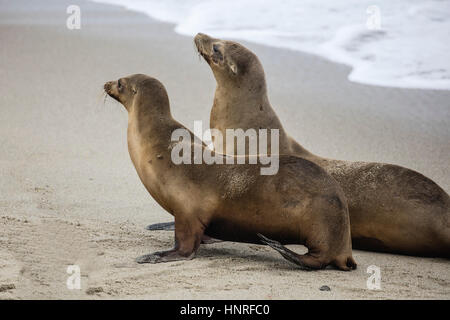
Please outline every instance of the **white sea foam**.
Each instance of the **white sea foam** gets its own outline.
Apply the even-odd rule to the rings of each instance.
[[[130,9],[143,12],[156,19],[175,24],[175,31],[181,34],[192,35],[201,32],[217,37],[246,40],[271,46],[287,48],[315,54],[333,61],[351,66],[352,70],[348,80],[367,84],[396,87],[438,89],[450,90],[450,0],[377,0],[376,2],[364,0],[265,0],[160,0],[96,0],[96,1],[122,5]],[[377,29],[377,16],[381,27]],[[380,16],[376,15],[378,9]]]

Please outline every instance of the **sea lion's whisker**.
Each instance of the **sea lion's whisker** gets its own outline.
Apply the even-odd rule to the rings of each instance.
[[[99,110],[100,106],[100,104],[102,100],[104,93],[103,88],[96,97],[95,102],[96,111],[97,110]]]
[[[201,60],[202,55],[202,51],[200,49],[199,45],[196,44],[194,40],[193,45],[194,43],[194,47],[197,52],[199,60],[201,61],[202,59]]]

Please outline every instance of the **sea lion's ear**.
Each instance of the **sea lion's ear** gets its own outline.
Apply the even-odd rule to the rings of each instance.
[[[136,88],[134,87],[132,87],[132,92],[134,96],[137,92]]]
[[[237,67],[236,64],[232,61],[228,61],[228,65],[233,74],[235,74],[236,76],[238,69],[237,71]]]

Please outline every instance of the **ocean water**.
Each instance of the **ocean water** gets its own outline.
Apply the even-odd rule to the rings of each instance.
[[[317,55],[332,61],[348,65],[353,69],[348,77],[350,81],[373,85],[408,88],[417,88],[450,90],[450,0],[310,0],[159,0],[94,0],[98,2],[122,5],[129,9],[143,12],[158,20],[175,24],[175,31],[181,34],[192,36],[199,32],[207,33],[212,36],[229,39],[244,40],[267,45],[301,51]]]

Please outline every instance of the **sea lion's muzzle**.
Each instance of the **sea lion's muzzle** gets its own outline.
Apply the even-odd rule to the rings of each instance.
[[[197,48],[199,51],[203,51],[204,44],[207,42],[210,42],[212,38],[207,35],[202,33],[198,33],[194,38],[194,43],[196,44]]]
[[[106,93],[109,93],[110,89],[111,89],[112,81],[108,81],[110,82],[106,82],[104,85],[104,89]]]
[[[214,39],[207,35],[202,33],[198,33],[194,38],[194,42],[196,46],[198,52],[209,64],[210,60],[211,51],[207,49],[211,47],[211,41]]]
[[[117,81],[109,81],[104,84],[104,89],[107,94],[111,97],[120,102],[119,97],[118,90]]]

